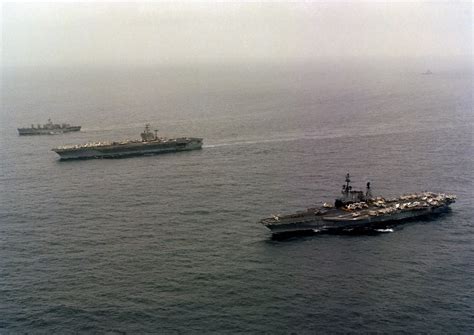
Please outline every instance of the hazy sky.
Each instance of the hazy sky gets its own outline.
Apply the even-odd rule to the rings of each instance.
[[[2,64],[6,66],[24,65],[115,64],[144,64],[198,62],[253,61],[289,61],[343,58],[419,57],[446,58],[472,55],[472,4],[468,2],[449,1],[441,3],[420,2],[416,3],[394,2],[355,2],[335,3],[323,2],[271,3],[267,2],[201,3],[184,2],[180,3],[163,2],[95,3],[88,2],[2,3]]]

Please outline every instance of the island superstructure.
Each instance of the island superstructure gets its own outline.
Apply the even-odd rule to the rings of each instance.
[[[320,207],[309,208],[304,211],[293,214],[283,215],[275,215],[258,221],[275,234],[279,234],[312,231],[316,232],[323,231],[346,230],[365,227],[379,227],[391,222],[396,222],[441,213],[449,210],[449,206],[456,201],[456,196],[442,193],[425,192],[409,194],[389,199],[381,197],[373,197],[369,181],[366,192],[352,190],[350,175],[347,174],[341,197],[335,200],[334,204],[325,203]]]
[[[66,123],[58,124],[54,124],[49,118],[47,123],[43,125],[38,124],[36,127],[33,123],[30,128],[18,128],[19,135],[23,136],[28,135],[53,135],[71,132],[80,131],[82,126],[72,126]]]
[[[63,146],[51,149],[59,155],[61,160],[80,159],[105,158],[117,158],[130,156],[149,155],[173,152],[194,150],[202,148],[203,138],[185,137],[168,139],[163,137],[158,137],[156,129],[153,133],[150,129],[150,125],[146,124],[145,129],[141,134],[141,140],[127,140],[116,142],[99,142],[76,145]]]

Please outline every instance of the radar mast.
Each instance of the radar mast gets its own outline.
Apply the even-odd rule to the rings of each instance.
[[[144,130],[141,134],[142,142],[146,142],[153,141],[157,139],[157,131],[156,129],[154,134],[150,129],[150,125],[151,124],[147,123]]]

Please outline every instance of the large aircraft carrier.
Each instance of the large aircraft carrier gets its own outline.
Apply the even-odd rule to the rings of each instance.
[[[426,192],[403,195],[399,197],[388,199],[381,197],[372,197],[369,181],[366,193],[352,190],[350,177],[348,173],[342,191],[342,197],[336,199],[334,204],[326,203],[320,207],[310,208],[301,212],[285,215],[275,215],[258,221],[269,229],[274,235],[304,232],[349,231],[354,229],[371,227],[375,228],[382,227],[386,224],[446,212],[451,204],[455,202],[457,196],[440,193]]]
[[[201,149],[203,142],[203,138],[187,138],[189,137],[167,139],[157,136],[157,130],[151,131],[148,123],[141,135],[141,140],[127,140],[119,142],[100,142],[77,145],[63,146],[51,149],[59,155],[61,160],[102,158],[118,158],[130,156],[149,155],[173,152]]]

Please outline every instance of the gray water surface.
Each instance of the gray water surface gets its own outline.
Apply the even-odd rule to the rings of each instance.
[[[73,333],[77,332],[142,333],[344,333],[348,332],[473,333],[474,275],[472,164],[472,73],[464,69],[439,71],[429,76],[405,69],[337,69],[320,66],[233,66],[227,68],[195,67],[108,69],[38,69],[32,72],[5,70],[2,81],[0,205],[0,333]],[[335,199],[349,171],[357,188],[370,180],[375,194],[387,196],[426,190],[458,194],[452,212],[432,220],[414,221],[394,228],[391,233],[350,236],[319,235],[275,241],[258,220],[271,214],[295,211]],[[183,153],[122,159],[60,162],[51,147],[90,141],[136,138],[147,121],[164,136],[197,136],[205,138],[204,150]],[[82,132],[54,136],[18,137],[16,127],[45,122],[50,117],[55,121],[83,125]]]

